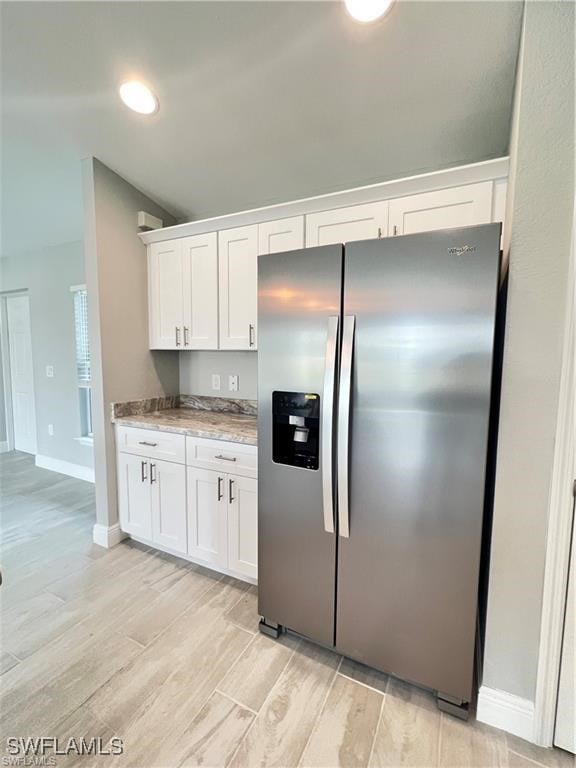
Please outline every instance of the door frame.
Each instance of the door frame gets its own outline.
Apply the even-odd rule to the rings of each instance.
[[[571,496],[572,483],[576,474],[575,436],[574,422],[576,411],[574,350],[576,341],[576,293],[574,289],[576,248],[576,209],[575,205],[569,266],[567,304],[564,331],[562,366],[556,429],[556,440],[548,514],[548,526],[536,690],[534,716],[534,729],[533,740],[541,746],[553,747],[554,738],[565,612],[566,607],[571,535],[573,520],[573,500]]]
[[[30,305],[30,295],[28,289],[0,292],[0,333],[2,368],[2,374],[4,389],[4,407],[6,423],[6,433],[7,451],[15,451],[14,419],[13,408],[12,377],[10,354],[10,345],[7,302],[9,298],[27,297]],[[38,450],[38,443],[37,424],[35,418],[34,427],[34,437],[35,449],[34,456]],[[36,399],[35,384],[33,378],[33,390],[35,410],[36,412]],[[30,336],[31,334],[31,323],[30,325]]]

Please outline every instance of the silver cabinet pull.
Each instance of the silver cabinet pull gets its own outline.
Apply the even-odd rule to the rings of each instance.
[[[175,328],[175,346],[177,347],[181,346],[180,341],[180,329],[177,325]]]
[[[218,477],[217,492],[217,500],[219,501],[223,498],[222,487],[223,479],[222,477]]]
[[[144,482],[147,480],[147,471],[146,473],[147,462],[143,461],[141,461],[141,481]]]
[[[188,336],[189,334],[189,328],[185,326],[184,325],[183,330],[184,346],[188,346],[189,344]]]
[[[324,530],[329,533],[334,533],[333,463],[332,448],[333,439],[334,399],[336,372],[336,360],[339,320],[338,316],[329,316],[328,321],[328,329],[326,342],[324,379],[322,404],[320,437],[323,502]]]
[[[338,465],[338,506],[339,536],[349,538],[350,531],[349,516],[349,491],[348,487],[349,463],[349,432],[353,353],[355,324],[355,316],[344,316],[341,361],[340,388],[338,406],[338,419],[337,423],[338,429],[337,461]]]
[[[156,474],[155,472],[156,464],[152,463],[150,465],[150,483],[152,484],[156,482],[157,480]]]
[[[139,441],[139,443],[137,444],[150,447],[157,447],[158,444],[154,442],[143,441]]]
[[[229,461],[232,462],[236,462],[238,458],[234,457],[230,457],[220,454],[214,456],[214,459],[221,460]]]
[[[254,333],[255,327],[253,324],[249,324],[249,346],[252,347],[254,346]]]
[[[231,503],[236,499],[233,495],[233,487],[234,481],[233,479],[229,479],[229,502]]]
[[[393,228],[393,236],[397,236],[398,234],[398,229],[397,225],[394,225]]]

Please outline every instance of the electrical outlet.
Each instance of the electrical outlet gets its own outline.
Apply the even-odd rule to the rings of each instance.
[[[229,391],[232,392],[237,392],[239,387],[239,379],[238,375],[230,375],[229,378]]]
[[[216,374],[212,374],[212,389],[215,390],[220,390],[221,386],[221,382],[220,375]]]
[[[55,435],[54,434],[54,427],[52,423],[48,424],[48,434],[51,436]]]
[[[54,376],[54,367],[51,365],[47,365],[46,368],[46,377],[51,378],[55,377]]]

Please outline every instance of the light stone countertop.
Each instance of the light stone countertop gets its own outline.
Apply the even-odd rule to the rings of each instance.
[[[257,445],[257,420],[255,416],[235,413],[210,411],[191,408],[175,408],[134,415],[114,418],[114,422],[120,425],[165,431],[197,437],[222,440],[250,445]]]

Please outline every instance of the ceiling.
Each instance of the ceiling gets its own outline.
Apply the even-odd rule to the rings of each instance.
[[[2,251],[6,253],[80,238],[82,234],[80,159],[94,155],[183,220],[211,216],[490,158],[506,155],[522,9],[521,2],[398,2],[388,17],[370,26],[352,22],[340,2],[2,2]],[[119,83],[132,76],[150,81],[161,102],[159,114],[146,118],[126,110],[116,94]]]

